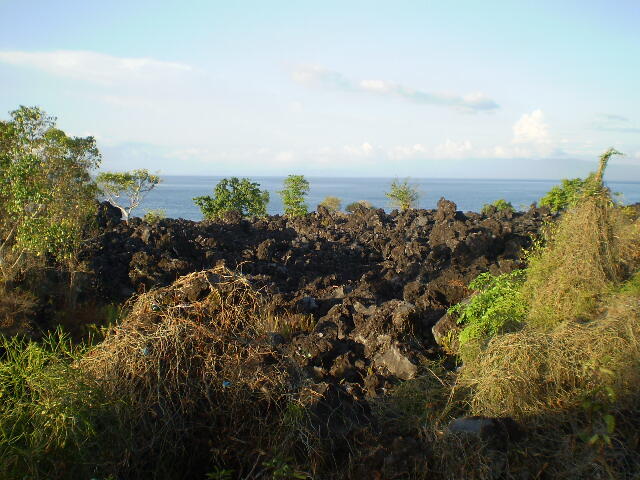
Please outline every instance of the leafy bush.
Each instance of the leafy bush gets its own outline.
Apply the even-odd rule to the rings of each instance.
[[[166,218],[166,211],[163,209],[156,209],[152,210],[148,210],[143,217],[143,221],[144,221],[150,224],[154,224],[159,222],[161,220]]]
[[[485,204],[482,208],[481,213],[485,215],[491,214],[494,210],[498,212],[515,212],[515,209],[511,203],[503,199],[499,199],[489,204]]]
[[[483,343],[493,336],[516,330],[523,324],[527,313],[527,306],[521,295],[520,289],[526,276],[526,270],[516,270],[512,272],[496,276],[490,273],[484,273],[480,275],[468,286],[472,289],[477,291],[468,303],[460,303],[450,308],[449,313],[458,315],[457,323],[463,327],[459,336],[460,348],[472,341],[479,341]]]
[[[419,197],[419,194],[417,190],[414,186],[409,185],[408,180],[400,181],[396,179],[392,183],[389,192],[385,193],[386,197],[390,199],[391,205],[398,208],[403,211],[412,208],[416,208]]]
[[[0,121],[0,272],[4,281],[9,280],[20,271],[28,258],[49,255],[59,261],[72,262],[86,234],[86,227],[96,211],[96,187],[89,173],[100,164],[101,157],[93,137],[70,137],[56,127],[56,119],[36,107],[24,107],[12,112],[10,121]]]
[[[235,176],[230,179],[223,179],[216,186],[214,190],[214,196],[200,196],[193,199],[195,204],[200,207],[204,217],[207,219],[217,219],[223,216],[227,212],[232,211],[236,211],[243,216],[255,215],[258,216],[263,216],[267,214],[267,205],[269,201],[269,192],[265,190],[260,190],[260,183],[252,182],[247,178],[239,179]]]
[[[309,191],[309,182],[305,179],[303,175],[289,175],[284,181],[284,189],[278,192],[280,195],[285,208],[284,211],[285,215],[290,216],[298,216],[308,214],[308,207],[304,200]]]
[[[358,200],[360,201],[353,202],[349,204],[345,207],[345,211],[349,213],[354,213],[357,209],[362,207],[367,208],[372,208],[373,206],[371,203],[365,200]]]
[[[331,196],[327,196],[319,205],[319,206],[323,206],[327,208],[329,210],[333,212],[335,212],[340,211],[341,207],[341,200],[337,197]]]
[[[124,218],[127,222],[133,210],[138,207],[148,192],[152,190],[161,182],[161,178],[157,175],[151,174],[145,169],[139,169],[127,172],[102,172],[97,176],[96,181],[101,192],[112,205],[121,210]],[[121,196],[124,202],[120,200]]]
[[[568,208],[570,206],[575,204],[582,190],[588,181],[580,178],[575,178],[573,179],[563,179],[560,185],[555,186],[540,199],[539,206],[544,206],[549,208],[553,213],[557,213]]]

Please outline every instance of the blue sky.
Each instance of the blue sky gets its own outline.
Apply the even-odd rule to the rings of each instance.
[[[483,178],[554,178],[583,175],[595,166],[597,155],[612,145],[626,154],[612,164],[609,177],[640,182],[640,2],[562,1],[511,2],[349,1],[298,2],[144,1],[0,1],[0,111],[4,117],[19,105],[38,105],[59,118],[59,126],[72,135],[95,135],[103,154],[104,169],[150,168],[165,174],[244,175],[279,175],[293,173],[332,176],[393,176]]]

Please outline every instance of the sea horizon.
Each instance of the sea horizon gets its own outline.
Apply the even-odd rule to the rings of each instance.
[[[501,199],[508,201],[518,210],[525,210],[562,180],[534,179],[445,178],[431,178],[409,177],[408,182],[417,188],[420,195],[417,208],[431,209],[436,208],[438,200],[443,197],[456,203],[459,211],[480,211],[483,205]],[[149,193],[138,210],[134,211],[134,216],[141,216],[149,210],[164,210],[167,217],[199,220],[203,218],[199,209],[193,202],[193,198],[202,195],[213,195],[213,190],[219,181],[230,176],[198,175],[162,175],[162,183]],[[309,211],[313,211],[326,196],[335,196],[342,200],[342,210],[350,203],[362,200],[368,201],[375,207],[389,211],[393,209],[385,195],[394,179],[403,180],[407,177],[359,177],[305,176],[311,185],[307,201]],[[249,178],[270,193],[270,201],[267,207],[268,214],[275,215],[284,213],[278,192],[282,187],[282,182],[287,176],[270,176],[238,177]],[[614,192],[622,194],[621,201],[626,204],[640,202],[640,181],[607,181],[607,186]]]

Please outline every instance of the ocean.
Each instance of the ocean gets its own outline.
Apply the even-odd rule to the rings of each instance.
[[[483,205],[502,198],[512,203],[517,210],[525,210],[560,181],[544,180],[497,180],[475,179],[427,179],[411,178],[408,183],[415,186],[420,193],[419,208],[431,209],[436,207],[437,202],[442,196],[456,203],[460,211],[480,211]],[[193,197],[204,195],[212,195],[215,185],[224,177],[210,176],[162,176],[163,182],[148,194],[139,208],[133,212],[133,216],[141,216],[148,210],[163,209],[168,217],[201,220],[202,215],[198,207],[192,201]],[[350,203],[359,200],[367,200],[377,208],[391,209],[386,195],[393,178],[350,178],[306,177],[310,184],[310,191],[306,201],[310,210],[315,210],[316,206],[327,196],[334,196],[341,199],[343,208]],[[282,184],[285,177],[252,177],[251,179],[270,192],[269,215],[282,214],[283,207],[277,191],[282,189]],[[640,202],[640,182],[607,182],[612,191],[622,194],[621,200],[626,204]]]

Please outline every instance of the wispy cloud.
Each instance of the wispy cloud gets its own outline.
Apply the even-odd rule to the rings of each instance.
[[[630,120],[628,118],[620,115],[614,114],[606,114],[604,113],[597,116],[601,119],[612,121],[627,122]]]
[[[474,93],[466,95],[457,95],[442,93],[426,92],[384,80],[367,79],[355,82],[339,72],[333,71],[320,66],[307,65],[298,67],[291,76],[296,82],[313,87],[338,90],[376,95],[380,96],[400,98],[413,103],[455,108],[465,112],[473,112],[492,111],[498,109],[499,105],[492,99],[481,93]]]
[[[149,58],[139,58],[117,57],[97,52],[68,50],[60,50],[47,52],[0,51],[0,62],[17,66],[34,68],[57,76],[73,78],[104,85],[113,85],[118,83],[145,80],[162,75],[178,74],[192,70],[191,66],[182,63],[161,61]]]
[[[631,121],[629,118],[619,115],[613,114],[599,114],[596,121],[593,123],[592,127],[596,130],[605,132],[628,133],[640,133],[640,128],[629,125]]]

